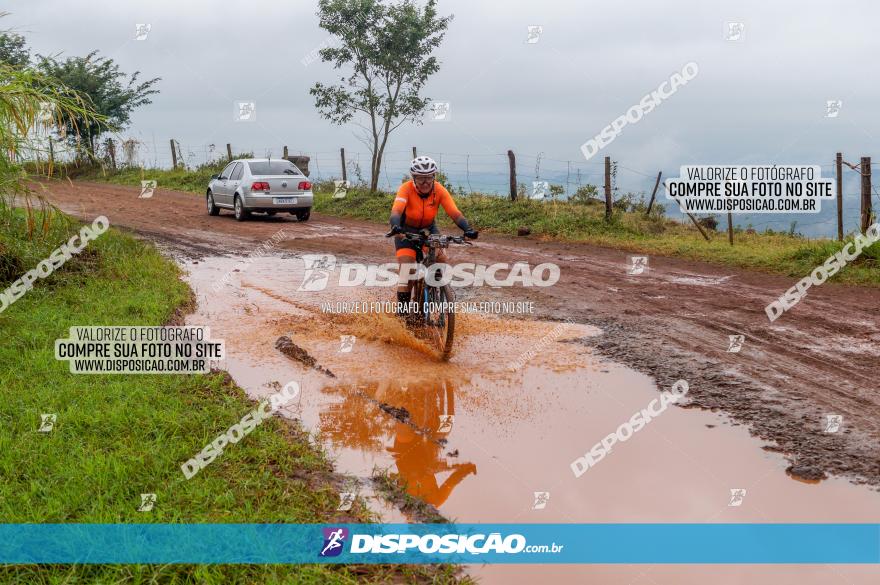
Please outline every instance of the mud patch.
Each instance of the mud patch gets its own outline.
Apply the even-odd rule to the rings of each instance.
[[[275,348],[282,352],[284,355],[332,378],[336,378],[335,374],[319,365],[315,359],[304,349],[296,344],[289,338],[289,337],[283,336],[276,339]]]

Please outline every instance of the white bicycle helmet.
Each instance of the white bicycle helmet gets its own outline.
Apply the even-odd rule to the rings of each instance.
[[[437,171],[437,166],[435,162],[432,158],[425,156],[419,156],[412,160],[410,169],[411,175],[436,175]]]

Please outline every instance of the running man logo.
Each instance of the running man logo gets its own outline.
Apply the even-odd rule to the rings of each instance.
[[[842,107],[842,100],[826,100],[826,104],[825,115],[826,118],[836,118],[838,117]]]
[[[347,194],[347,190],[349,187],[349,182],[346,180],[334,180],[334,191],[333,198],[338,199],[345,198]]]
[[[745,335],[729,335],[729,346],[727,352],[734,353],[739,353],[744,343],[745,339]]]
[[[137,510],[141,512],[148,512],[152,510],[157,500],[156,493],[146,493],[141,495],[141,503]]]
[[[743,38],[745,26],[743,22],[725,22],[725,40],[730,41],[739,41]]]
[[[152,198],[155,190],[157,186],[157,180],[141,180],[141,192],[138,198]]]
[[[639,275],[643,273],[647,269],[648,265],[648,256],[630,256],[629,258],[628,275]]]
[[[340,346],[339,353],[348,353],[352,352],[354,346],[356,341],[356,336],[352,335],[340,335]]]
[[[340,495],[340,503],[336,511],[347,511],[351,510],[353,504],[356,498],[356,494],[352,492],[341,492]]]
[[[325,254],[319,255],[307,255],[302,256],[305,266],[305,270],[303,281],[298,290],[311,292],[324,290],[328,284],[330,273],[335,269],[336,263],[336,259],[334,255]]]
[[[55,423],[57,419],[57,414],[41,414],[41,424],[37,432],[42,432],[47,433],[52,431]]]
[[[318,556],[325,557],[332,557],[339,556],[342,552],[344,548],[344,543],[350,534],[348,528],[323,528],[323,547]]]
[[[538,510],[546,508],[548,502],[550,498],[550,492],[539,492],[535,491],[534,494],[534,498],[533,509]]]
[[[454,419],[454,415],[439,415],[439,422],[437,432],[440,433],[447,433],[451,432],[453,425]]]
[[[530,44],[535,44],[539,42],[543,29],[543,25],[529,25],[527,28],[528,34],[526,43]]]
[[[843,420],[843,416],[838,414],[827,414],[826,417],[825,433],[835,433],[839,431],[842,425]]]
[[[742,488],[734,488],[730,490],[730,498],[728,506],[731,507],[738,507],[742,505],[744,498],[746,494],[746,489]]]
[[[533,187],[532,192],[530,198],[536,200],[540,200],[544,199],[549,189],[549,181],[533,181]]]

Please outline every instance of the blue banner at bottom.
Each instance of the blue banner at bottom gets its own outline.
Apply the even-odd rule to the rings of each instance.
[[[655,564],[880,564],[880,524],[382,524],[1,524],[0,529],[0,564],[44,563],[111,564],[202,563],[300,564],[305,563],[402,563]]]

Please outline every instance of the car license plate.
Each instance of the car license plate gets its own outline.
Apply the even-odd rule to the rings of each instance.
[[[297,198],[273,198],[273,203],[276,204],[297,204]]]

